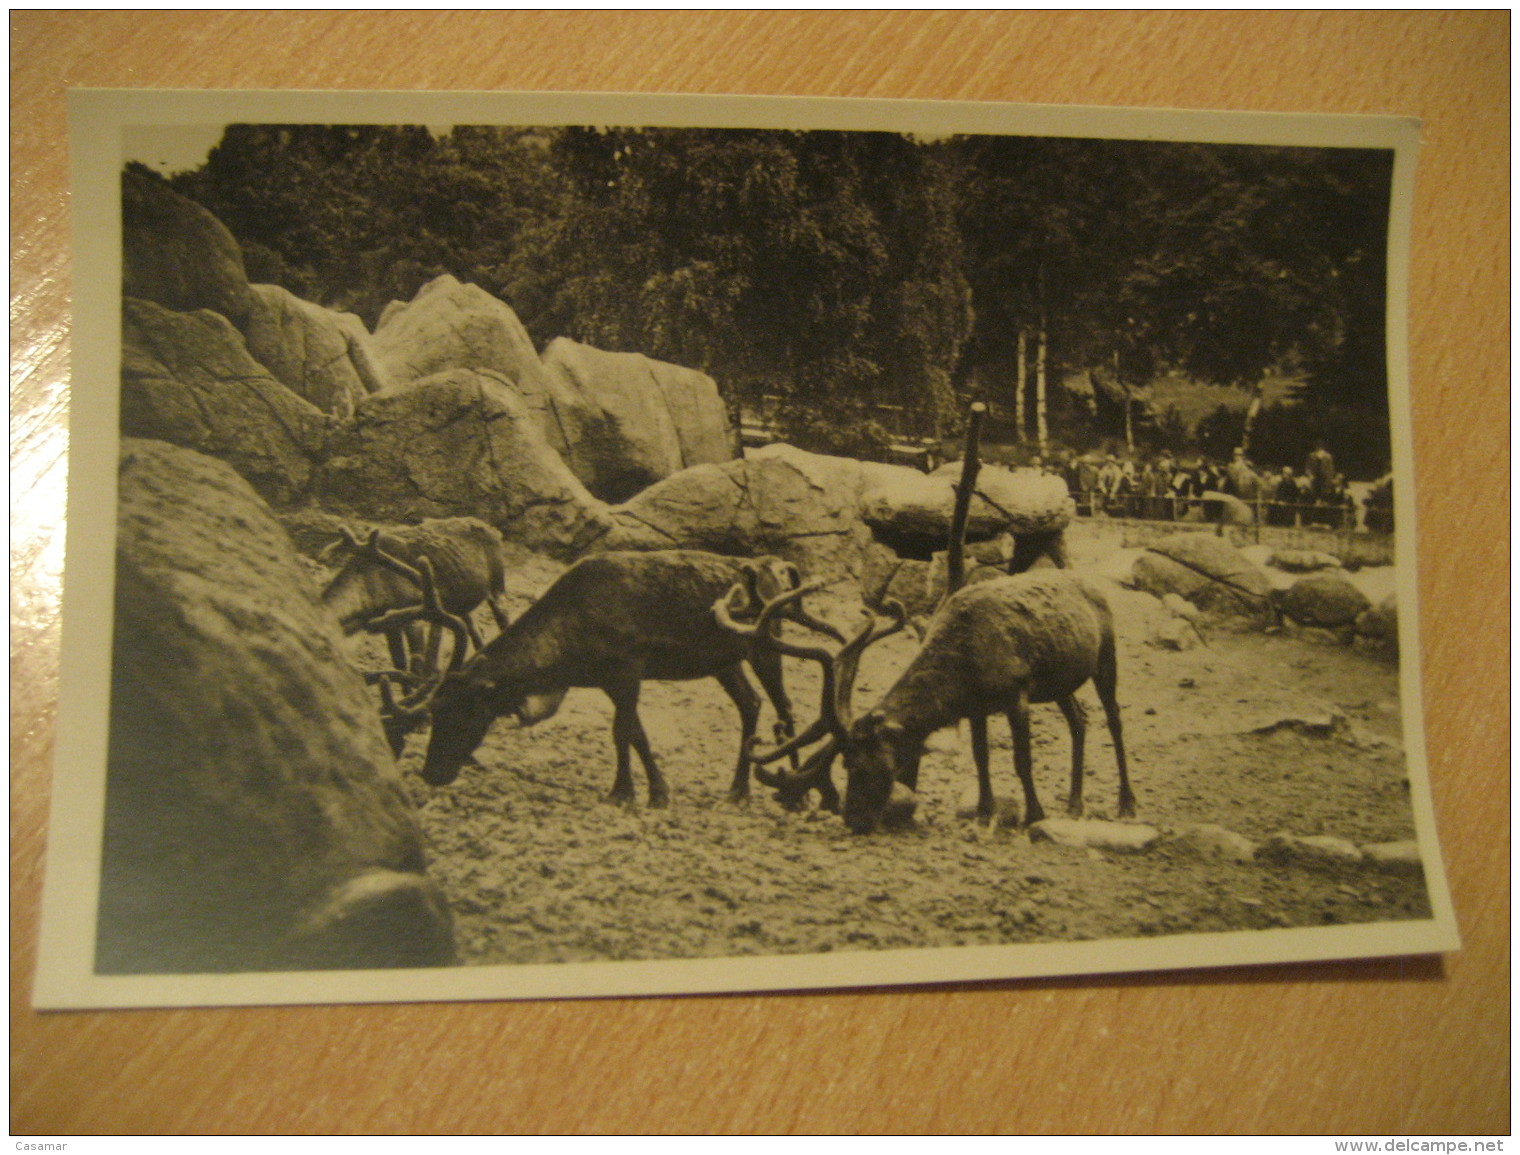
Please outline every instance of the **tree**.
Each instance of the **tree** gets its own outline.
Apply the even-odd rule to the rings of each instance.
[[[1002,363],[1018,381],[1018,341],[1025,332],[1043,333],[1058,371],[1107,371],[1120,388],[1132,393],[1167,366],[1205,381],[1253,387],[1269,371],[1293,359],[1308,371],[1308,393],[1377,411],[1386,409],[1386,380],[1382,353],[1386,232],[1392,154],[1370,150],[1296,149],[1153,142],[969,136],[958,143],[965,172],[960,212],[977,323],[970,346],[981,376],[995,378]]]
[[[514,264],[513,297],[536,339],[561,332],[603,347],[634,350],[704,369],[744,399],[779,396],[783,409],[841,405],[855,424],[858,406],[893,405],[930,429],[953,408],[950,384],[970,322],[968,289],[961,274],[950,168],[934,149],[895,134],[744,130],[576,128],[559,134],[551,151],[568,189],[561,218]]]

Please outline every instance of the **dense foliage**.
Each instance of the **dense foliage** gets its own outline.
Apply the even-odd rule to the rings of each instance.
[[[1251,390],[1269,373],[1291,372],[1304,382],[1300,399],[1264,410],[1255,444],[1329,437],[1344,459],[1374,473],[1386,468],[1385,261],[1390,152],[992,136],[923,140],[892,133],[760,130],[239,125],[230,127],[204,166],[171,182],[220,217],[244,245],[250,275],[375,323],[382,309],[443,272],[480,285],[511,304],[540,345],[557,335],[691,365],[714,375],[732,404],[763,412],[799,444],[877,455],[895,435],[951,433],[959,400],[981,394],[1034,430],[1032,375],[1051,384],[1038,421],[1066,443],[1107,439],[1214,450],[1233,416],[1189,426],[1153,402],[1148,386],[1165,371]],[[1091,385],[1085,396],[1058,387],[1077,375]]]

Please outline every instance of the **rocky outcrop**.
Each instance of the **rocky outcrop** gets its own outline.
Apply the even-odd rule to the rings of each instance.
[[[1151,543],[1133,567],[1132,580],[1138,588],[1161,598],[1174,593],[1209,615],[1265,622],[1272,620],[1271,583],[1262,572],[1224,539],[1205,533],[1178,533]]]
[[[336,313],[300,299],[277,285],[256,285],[252,287],[253,305],[244,327],[249,354],[285,386],[323,412],[346,420],[365,396],[382,390],[387,382],[369,347],[371,338],[356,315]]]
[[[610,510],[615,529],[595,545],[600,549],[702,548],[722,553],[775,553],[796,562],[810,573],[861,576],[869,588],[894,597],[905,596],[907,586],[919,591],[907,599],[915,604],[934,598],[933,560],[946,549],[954,479],[928,477],[909,468],[805,452],[784,444],[772,444],[734,461],[685,469]],[[996,470],[974,506],[982,541],[972,541],[970,555],[986,564],[1006,566],[1014,550],[1029,542],[1048,552],[1059,552],[1070,501],[1060,480]],[[1011,524],[1022,540],[1002,531]],[[997,477],[1000,473],[1015,478],[1011,485]]]
[[[320,611],[308,579],[285,536],[253,491],[226,464],[164,443],[129,440],[122,442],[106,808],[96,964],[101,973],[160,973],[442,965],[452,959],[452,933],[444,898],[426,876],[421,831],[382,734],[373,697],[346,659],[335,625]]]
[[[313,482],[313,495],[328,509],[379,522],[414,523],[428,517],[475,516],[496,527],[506,539],[565,561],[578,556],[588,542],[613,528],[603,504],[591,496],[542,437],[537,421],[509,382],[490,371],[453,370],[363,400],[349,423],[334,434],[329,458]]]
[[[1274,602],[1283,615],[1298,625],[1333,630],[1351,627],[1362,614],[1371,608],[1367,597],[1342,574],[1332,571],[1311,574],[1299,579],[1291,587],[1274,595]]]
[[[159,439],[225,460],[273,504],[291,503],[305,490],[317,461],[322,457],[331,423],[325,414],[284,386],[250,356],[239,332],[222,315],[206,310],[182,314],[147,301],[129,299],[124,302],[120,424],[125,436]]]
[[[206,209],[173,191],[167,183],[131,169],[122,178],[122,213],[123,295],[155,302],[165,308],[181,312],[209,309],[241,327],[254,304],[240,248],[228,229]]]
[[[564,457],[581,435],[578,403],[543,366],[529,335],[511,308],[484,290],[444,274],[422,287],[410,302],[386,307],[373,337],[374,355],[391,381],[400,388],[452,370],[489,371],[510,387],[523,402],[546,442]]]
[[[544,350],[544,368],[559,381],[563,395],[573,399],[577,435],[570,442],[566,460],[592,493],[609,501],[619,502],[689,466],[727,462],[734,457],[734,440],[728,414],[713,380],[704,374],[634,353],[607,352],[564,338],[557,338]]]

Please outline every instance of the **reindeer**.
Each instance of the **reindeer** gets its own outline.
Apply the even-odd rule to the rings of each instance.
[[[385,633],[396,670],[409,671],[420,648],[415,616],[402,623],[389,614],[423,604],[424,596],[417,568],[422,557],[430,562],[441,608],[463,620],[475,650],[483,644],[470,616],[483,602],[488,604],[499,630],[510,622],[505,603],[505,579],[501,537],[494,528],[474,518],[429,519],[416,526],[372,531],[363,544],[348,526],[340,526],[340,539],[324,550],[318,560],[330,565],[340,554],[345,555],[342,566],[323,590],[321,602],[337,619],[346,635],[364,631]]]
[[[770,751],[754,751],[756,763],[771,762],[823,737],[825,743],[794,773],[771,774],[756,766],[756,778],[776,789],[783,804],[797,805],[810,789],[818,789],[825,805],[837,810],[837,792],[828,778],[834,756],[842,753],[848,774],[843,818],[854,833],[874,832],[895,793],[915,789],[924,742],[931,733],[962,718],[970,719],[979,790],[978,813],[989,817],[996,807],[990,781],[986,719],[992,712],[1006,712],[1012,732],[1015,767],[1023,788],[1026,824],[1045,818],[1033,783],[1029,704],[1056,701],[1066,719],[1072,737],[1072,770],[1067,812],[1074,817],[1083,814],[1083,752],[1086,722],[1075,692],[1091,679],[1102,702],[1119,767],[1119,816],[1132,817],[1136,804],[1128,776],[1116,690],[1116,646],[1111,611],[1103,594],[1086,580],[1067,571],[1043,571],[979,582],[952,594],[934,618],[918,655],[876,705],[860,719],[852,718],[850,697],[861,654],[872,643],[902,628],[905,615],[899,604],[889,605],[890,621],[869,615],[866,624],[837,651],[774,640],[767,628],[795,591],[766,602],[753,625],[732,621],[726,598],[713,605],[718,622],[736,635],[821,664],[824,675],[823,705],[818,723]]]
[[[421,777],[432,786],[451,784],[497,718],[512,715],[523,725],[522,709],[535,696],[562,696],[571,687],[601,688],[614,703],[613,735],[618,767],[609,799],[624,804],[635,801],[629,749],[636,750],[646,773],[650,807],[668,806],[669,789],[656,764],[636,708],[642,681],[715,678],[739,709],[742,730],[740,754],[728,798],[737,803],[748,798],[750,750],[759,715],[759,699],[744,673],[748,662],[777,711],[777,738],[793,730],[792,707],[784,691],[780,657],[775,651],[718,627],[710,610],[714,598],[732,597],[735,610],[770,602],[788,590],[807,592],[795,567],[776,558],[737,559],[696,551],[611,552],[579,560],[537,601],[459,671],[442,679],[427,695],[415,695],[397,708],[429,712],[433,726]],[[797,594],[785,604],[790,617],[843,643],[840,632],[804,612]]]

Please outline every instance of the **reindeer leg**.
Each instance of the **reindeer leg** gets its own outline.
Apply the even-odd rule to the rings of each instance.
[[[1025,800],[1025,826],[1044,820],[1044,812],[1038,800],[1032,775],[1032,753],[1028,693],[1027,687],[1021,687],[1018,691],[1013,704],[1007,713],[1012,733],[1015,768],[1023,788]]]
[[[1136,809],[1136,800],[1130,784],[1123,741],[1120,711],[1116,693],[1117,672],[1114,644],[1110,638],[1100,650],[1098,667],[1094,677],[1094,683],[1104,710],[1109,731],[1113,741],[1118,769],[1120,788],[1118,813],[1120,817],[1133,817]]]
[[[385,634],[393,668],[402,672],[409,672],[407,649],[407,626],[389,628]]]
[[[611,796],[612,800],[621,803],[630,803],[635,800],[628,749],[630,745],[636,750],[645,770],[649,793],[649,807],[662,808],[669,805],[669,792],[667,783],[659,771],[637,710],[639,683],[635,681],[630,685],[607,690],[615,706],[614,738],[618,751],[617,776]]]
[[[613,737],[616,754],[616,769],[613,787],[608,796],[608,800],[619,805],[631,805],[636,801],[631,771],[630,749],[632,744],[631,730],[627,718],[636,708],[636,687],[633,702],[625,707],[626,693],[616,693],[610,689],[606,690],[615,707],[613,727]]]
[[[505,630],[510,624],[510,617],[505,603],[503,591],[495,591],[488,595],[488,605],[499,630]]]
[[[749,796],[750,751],[760,712],[759,698],[745,674],[741,663],[718,670],[715,677],[738,709],[741,721],[741,742],[734,778],[728,793],[728,800],[735,804],[746,802]]]
[[[777,715],[774,736],[778,744],[795,735],[795,721],[790,701],[784,687],[781,657],[775,652],[754,646],[748,660],[772,705]],[[799,768],[798,754],[794,751],[790,756],[790,763],[794,774]]]
[[[1083,766],[1086,717],[1083,706],[1074,695],[1059,699],[1057,703],[1066,719],[1070,731],[1072,744],[1072,770],[1067,812],[1070,817],[1079,818],[1083,813]]]
[[[442,628],[436,622],[429,622],[424,628],[420,622],[414,622],[406,628],[410,630],[414,628],[418,631],[409,635],[413,651],[413,661],[419,661],[418,654],[422,654],[419,668],[412,671],[425,677],[432,675],[438,668],[442,637]],[[424,648],[417,643],[425,628],[426,643]]]
[[[968,718],[971,738],[973,758],[977,771],[979,792],[977,812],[980,817],[989,817],[995,813],[995,800],[990,781],[990,756],[986,716]]]
[[[826,751],[820,755],[816,778],[814,785],[819,792],[821,809],[833,813],[839,813],[841,809],[841,800],[837,789],[832,780],[831,768],[838,751],[836,744],[830,743]]]
[[[461,616],[466,628],[473,651],[478,652],[484,648],[484,644],[473,619],[473,613],[466,613]]]

